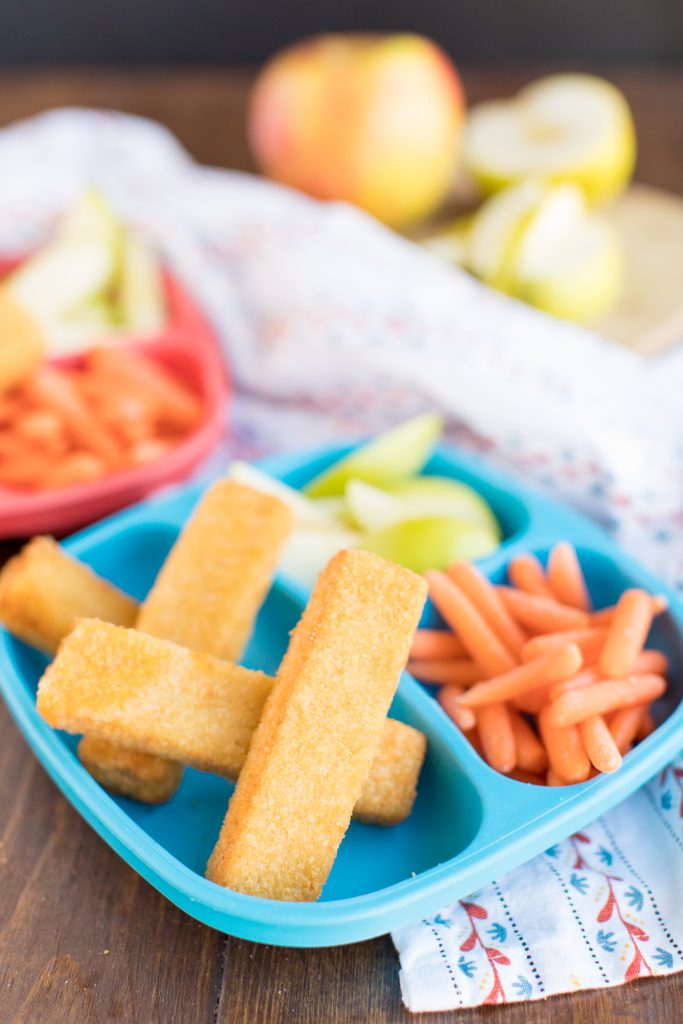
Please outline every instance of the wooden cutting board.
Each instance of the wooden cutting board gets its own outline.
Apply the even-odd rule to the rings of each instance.
[[[622,236],[626,258],[626,279],[622,298],[613,311],[594,326],[605,336],[619,342],[644,355],[653,355],[683,341],[683,198],[640,184],[635,184],[610,208],[607,215]]]

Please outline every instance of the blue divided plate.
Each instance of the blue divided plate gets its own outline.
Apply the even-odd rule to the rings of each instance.
[[[543,558],[555,540],[566,538],[576,543],[596,607],[612,603],[631,584],[667,594],[671,610],[657,620],[650,643],[667,653],[672,665],[670,691],[658,706],[659,728],[627,756],[619,772],[575,786],[547,789],[507,779],[487,767],[424,688],[404,673],[392,709],[392,715],[426,732],[430,744],[414,812],[404,824],[390,829],[353,823],[343,842],[321,900],[313,904],[283,903],[230,892],[204,879],[203,870],[218,833],[232,787],[217,777],[188,770],[178,793],[168,805],[151,807],[107,795],[79,764],[75,754],[76,738],[51,730],[35,711],[35,687],[46,662],[42,656],[5,633],[0,633],[0,683],[5,700],[38,758],[76,809],[133,868],[184,911],[212,927],[243,938],[285,946],[329,946],[366,939],[414,921],[475,890],[584,825],[628,795],[665,765],[683,745],[683,710],[679,705],[683,680],[683,604],[654,578],[627,559],[596,526],[560,505],[539,496],[476,459],[440,449],[425,471],[455,477],[473,485],[493,505],[506,537],[500,549],[479,564],[493,581],[502,581],[509,558],[529,549]],[[143,598],[200,492],[190,487],[144,503],[85,530],[65,543],[70,551],[137,598]],[[261,612],[244,663],[274,673],[308,595],[283,578],[277,580]],[[351,449],[347,446],[265,460],[261,467],[298,488]],[[438,621],[428,607],[424,621]]]

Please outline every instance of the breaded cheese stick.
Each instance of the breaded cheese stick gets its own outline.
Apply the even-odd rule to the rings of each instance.
[[[125,626],[132,626],[139,612],[137,603],[66,552],[52,538],[39,536],[30,541],[19,553],[8,561],[0,573],[0,622],[11,632],[24,641],[51,654],[81,616],[96,617]]]
[[[258,726],[207,869],[207,877],[218,884],[251,895],[280,900],[307,901],[318,900],[376,754],[385,717],[408,655],[428,589],[424,579],[367,551],[343,551],[334,556],[320,575],[308,605],[294,632]]]
[[[89,733],[79,744],[79,755],[91,762],[85,766],[106,785],[115,782],[116,791],[130,796],[129,766],[140,766],[138,754],[170,765],[166,758],[236,779],[244,763],[246,753],[274,682],[273,678],[140,633],[94,620],[82,620],[64,641],[38,686],[38,710],[52,726],[74,733]],[[423,734],[395,720],[386,719],[375,757],[354,813],[359,820],[386,825],[402,821],[411,810],[426,743]],[[142,782],[165,794],[162,771],[142,762]]]
[[[238,661],[250,636],[258,611],[266,595],[282,548],[293,527],[293,515],[289,507],[278,499],[230,480],[223,480],[216,483],[206,492],[172,549],[140,611],[136,626],[139,630],[186,647],[232,661]]]
[[[293,517],[289,508],[277,499],[235,482],[219,481],[206,492],[175,543],[139,613],[136,625],[144,632],[190,648],[233,660],[239,658],[252,630],[260,606],[267,592],[282,547],[293,526]],[[98,767],[95,753],[81,742],[78,756],[85,750],[87,760],[82,763],[107,789],[143,800],[148,790],[148,780],[144,777],[137,781],[139,759],[131,754],[126,768],[126,751],[105,751],[105,762]],[[170,799],[180,782],[183,773],[167,761],[147,768],[155,773],[157,789]],[[116,771],[109,770],[113,758],[116,762]]]
[[[147,803],[164,803],[173,795],[182,777],[182,765],[164,758],[128,748],[90,735],[80,739],[77,750],[80,761],[97,782],[110,791]]]

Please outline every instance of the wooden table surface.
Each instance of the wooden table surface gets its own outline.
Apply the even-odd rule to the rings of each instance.
[[[187,917],[137,876],[82,821],[39,766],[4,708],[0,706],[0,1024],[313,1024],[386,1024],[415,1019],[401,1007],[396,956],[388,937],[331,950],[291,950],[255,945],[219,934]],[[248,72],[211,70],[95,71],[0,73],[0,126],[62,104],[112,107],[158,119],[168,125],[198,160],[227,167],[251,169],[244,131],[244,108],[251,76]],[[552,1020],[556,1024],[636,1024],[647,1018],[655,1024],[679,1024],[683,1017],[683,973],[670,978],[637,982],[616,990],[576,994],[542,1003],[429,1015],[430,1022],[529,1024]],[[683,70],[604,69],[626,93],[634,110],[640,143],[638,178],[652,185],[683,193]],[[524,70],[463,70],[470,99],[509,93],[544,67]],[[10,553],[11,545],[0,546],[0,557]]]

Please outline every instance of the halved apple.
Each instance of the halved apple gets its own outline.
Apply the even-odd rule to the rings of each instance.
[[[441,434],[442,424],[440,417],[432,414],[422,414],[387,431],[353,451],[317,477],[303,489],[311,497],[342,496],[350,479],[358,479],[380,487],[413,476],[423,468]]]
[[[606,313],[618,298],[623,278],[623,260],[620,240],[608,222],[586,210],[585,198],[578,186],[570,184],[552,186],[530,179],[499,192],[484,203],[474,217],[470,231],[469,267],[485,282],[556,316],[581,322],[589,322]]]
[[[466,168],[487,195],[529,176],[539,176],[551,183],[571,182],[580,187],[591,204],[599,203],[618,195],[630,180],[635,163],[636,143],[633,119],[626,99],[614,85],[596,76],[576,73],[549,76],[532,83],[511,99],[478,104],[470,110],[464,136],[463,159]]]
[[[404,521],[366,534],[362,537],[359,546],[421,574],[428,569],[446,569],[454,560],[480,558],[490,553],[498,547],[499,536],[486,526],[448,517],[431,517]]]

